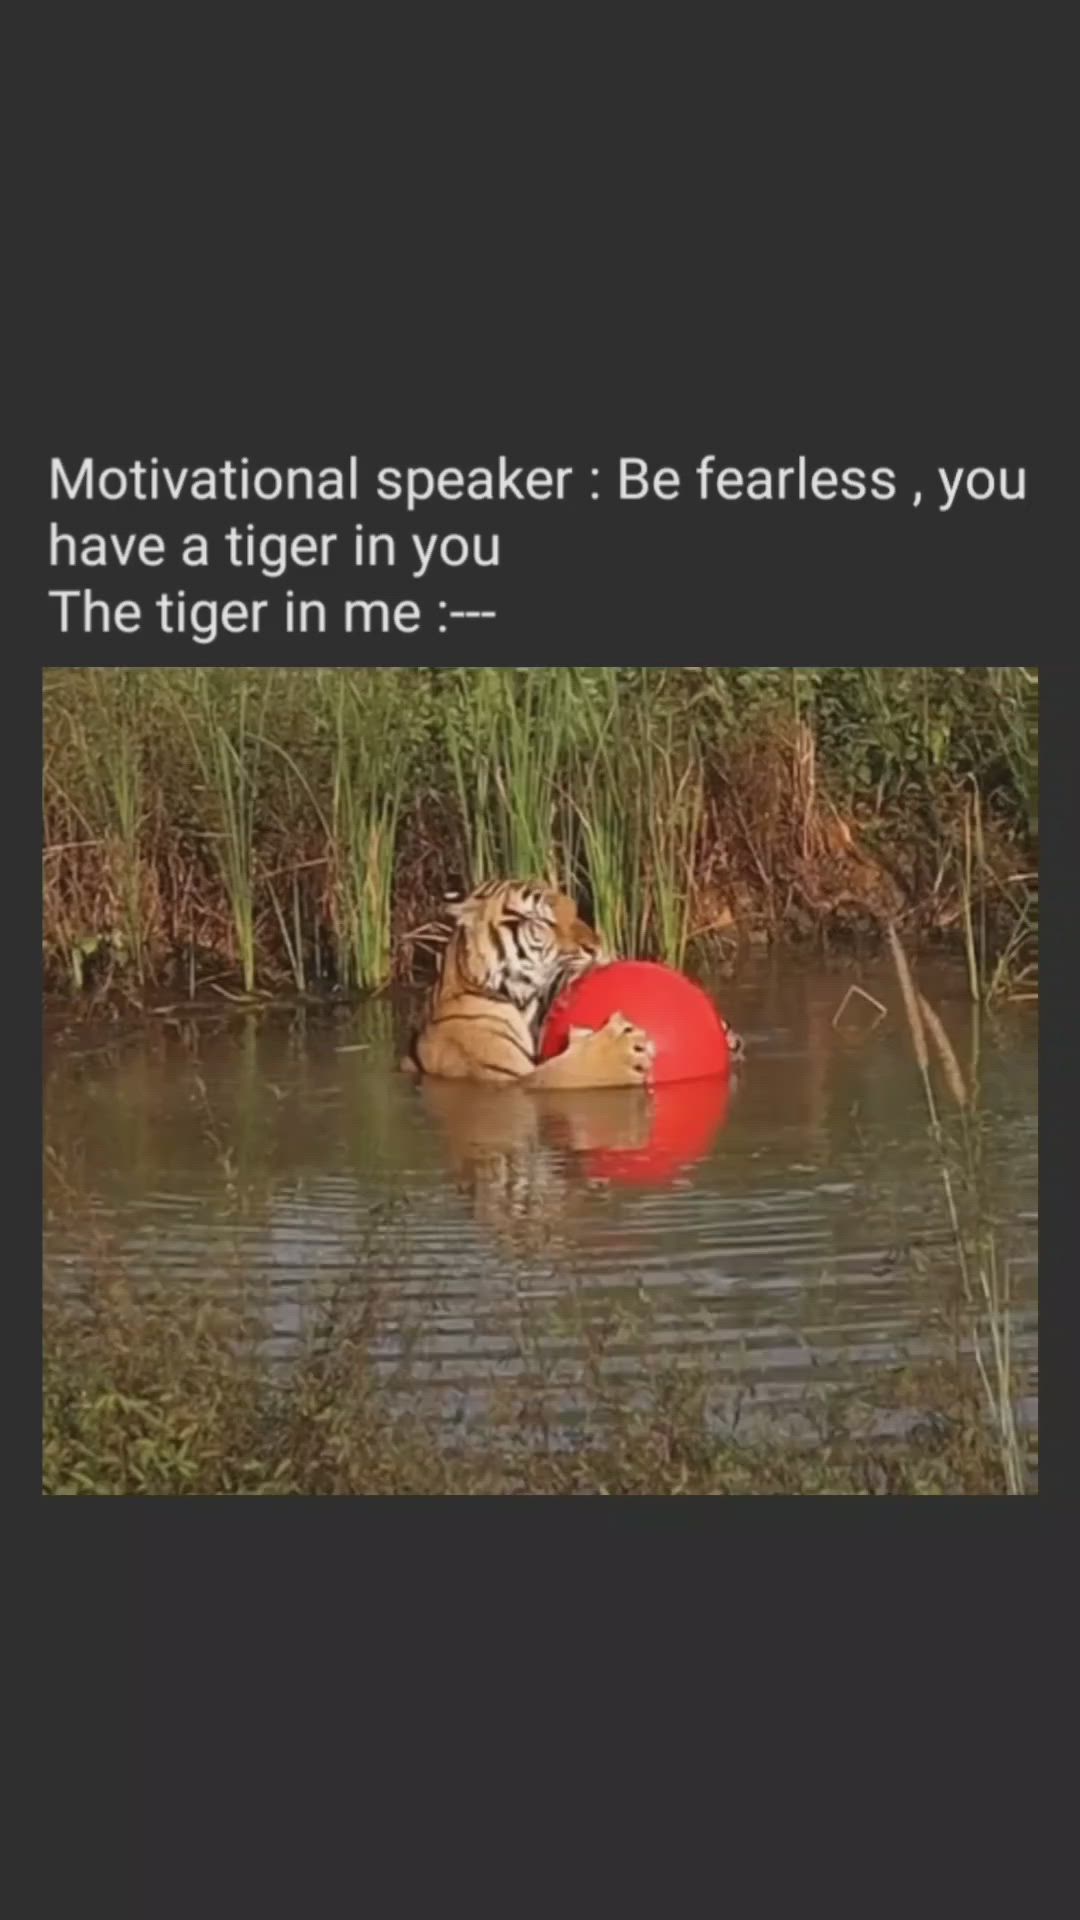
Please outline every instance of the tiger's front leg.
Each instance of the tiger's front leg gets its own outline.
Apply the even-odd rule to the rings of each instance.
[[[539,1066],[519,1084],[526,1089],[582,1089],[621,1086],[641,1086],[646,1083],[656,1050],[647,1033],[616,1011],[599,1030],[572,1029],[569,1044],[563,1053]]]

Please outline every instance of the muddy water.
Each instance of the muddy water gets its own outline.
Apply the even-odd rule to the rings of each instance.
[[[244,1290],[266,1306],[270,1352],[284,1362],[327,1301],[374,1303],[375,1353],[403,1398],[471,1432],[541,1386],[556,1432],[581,1416],[587,1326],[604,1328],[606,1370],[642,1378],[660,1359],[691,1358],[706,1370],[717,1421],[780,1419],[794,1432],[813,1429],[813,1406],[833,1383],[857,1388],[874,1421],[875,1389],[891,1368],[945,1351],[958,1294],[939,1173],[929,1146],[925,1108],[891,975],[761,961],[713,990],[748,1045],[745,1069],[730,1093],[710,1082],[649,1098],[630,1093],[535,1097],[418,1086],[394,1071],[415,1003],[405,997],[329,1014],[280,1009],[256,1016],[172,1014],[128,1032],[62,1028],[45,1038],[45,1142],[63,1179],[48,1178],[45,1247],[48,1269],[75,1292],[107,1264],[193,1297],[200,1289]],[[985,1191],[1012,1300],[1012,1330],[1025,1422],[1037,1419],[1037,1027],[1035,1010],[1017,1006],[983,1023],[979,1043]],[[962,972],[923,965],[919,983],[941,1014],[966,1071],[976,1043]],[[888,1008],[881,1022],[861,999],[833,1020],[853,979]]]

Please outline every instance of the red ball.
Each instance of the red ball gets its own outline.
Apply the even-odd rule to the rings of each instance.
[[[654,1085],[729,1074],[730,1050],[725,1025],[709,996],[686,976],[667,966],[646,961],[622,960],[594,969],[575,982],[554,1003],[541,1034],[540,1059],[549,1059],[565,1050],[571,1026],[600,1029],[616,1010],[648,1033],[657,1050],[650,1079]]]

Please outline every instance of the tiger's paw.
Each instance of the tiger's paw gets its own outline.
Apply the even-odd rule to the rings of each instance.
[[[655,1046],[645,1031],[632,1023],[619,1012],[614,1012],[602,1028],[585,1034],[578,1032],[579,1059],[583,1068],[587,1066],[589,1083],[598,1086],[638,1086],[646,1084],[655,1054]]]

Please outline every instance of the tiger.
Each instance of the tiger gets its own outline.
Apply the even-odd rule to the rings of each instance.
[[[517,1087],[424,1077],[418,1086],[427,1114],[439,1132],[455,1185],[467,1202],[478,1226],[516,1256],[561,1250],[568,1253],[595,1219],[596,1192],[605,1182],[590,1173],[589,1155],[638,1151],[647,1147],[652,1127],[652,1101],[648,1088],[529,1093]]]
[[[643,1086],[648,1080],[656,1049],[646,1032],[616,1011],[598,1030],[573,1027],[565,1051],[544,1063],[539,1058],[540,1030],[553,1000],[571,982],[610,958],[599,935],[580,918],[575,900],[541,880],[502,879],[486,882],[449,908],[451,922],[423,1026],[415,1034],[402,1068],[414,1074],[534,1090]]]

